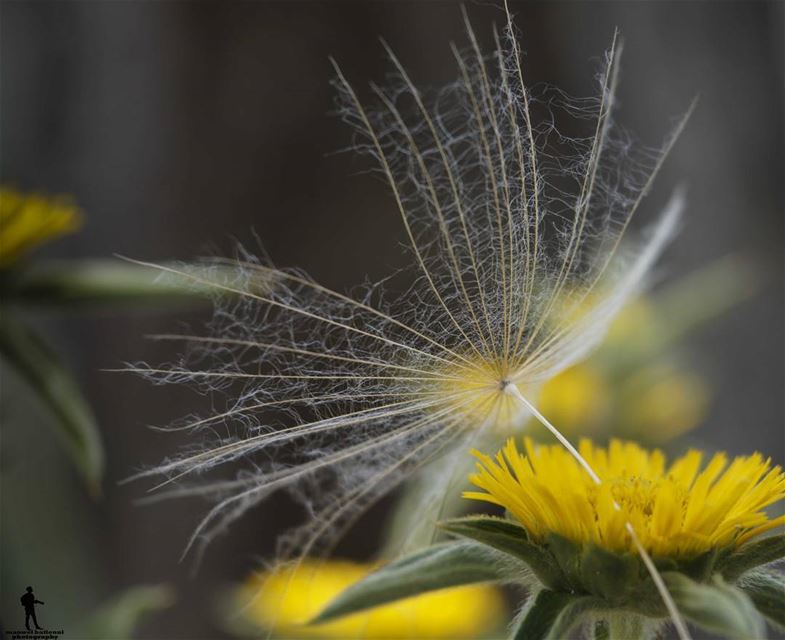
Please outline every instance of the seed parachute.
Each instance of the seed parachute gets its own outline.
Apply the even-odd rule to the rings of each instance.
[[[681,120],[663,146],[653,149],[639,144],[615,122],[615,92],[621,47],[615,38],[598,75],[599,96],[576,99],[552,88],[534,92],[525,85],[521,51],[510,19],[502,34],[494,30],[492,51],[483,52],[467,19],[467,48],[453,48],[458,79],[437,91],[419,91],[390,48],[384,45],[393,72],[385,86],[370,85],[369,108],[336,65],[340,114],[356,131],[356,148],[371,155],[390,188],[410,246],[415,277],[411,290],[391,301],[377,285],[355,298],[326,288],[299,271],[276,268],[244,252],[238,260],[207,260],[217,267],[234,266],[234,279],[211,280],[208,266],[197,274],[159,267],[215,288],[217,312],[204,334],[158,336],[187,343],[181,361],[165,366],[135,365],[132,369],[159,383],[189,383],[226,401],[214,414],[189,417],[167,428],[189,432],[191,448],[136,477],[159,477],[154,497],[203,496],[213,502],[188,544],[201,547],[243,513],[277,491],[289,491],[304,505],[305,523],[281,539],[280,555],[310,554],[328,547],[380,496],[427,466],[435,477],[415,514],[442,500],[454,476],[454,461],[482,436],[504,440],[535,414],[539,386],[592,351],[623,304],[644,286],[649,269],[673,234],[683,200],[675,195],[662,215],[634,241],[623,236],[687,118]]]

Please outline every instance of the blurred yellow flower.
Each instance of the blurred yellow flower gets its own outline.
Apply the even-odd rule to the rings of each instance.
[[[597,437],[613,435],[639,439],[655,444],[667,442],[699,426],[707,415],[711,393],[708,384],[696,374],[682,370],[659,357],[637,355],[647,339],[657,333],[658,321],[655,307],[649,299],[640,298],[626,305],[612,324],[603,344],[589,359],[562,372],[546,382],[540,391],[539,410],[565,433]]]
[[[440,638],[444,639],[479,638],[495,629],[506,616],[504,600],[499,590],[489,585],[473,585],[446,589],[402,600],[319,625],[304,626],[332,600],[346,588],[363,578],[377,567],[373,565],[331,560],[306,560],[297,567],[284,567],[273,572],[254,575],[238,589],[235,601],[243,610],[244,619],[258,629],[271,630],[275,637],[304,638],[334,638],[345,640],[354,638],[399,640]]]
[[[631,383],[626,402],[620,404],[618,422],[627,426],[624,433],[637,434],[651,442],[667,442],[693,429],[703,421],[708,412],[710,393],[708,386],[702,378],[690,373],[669,370],[651,375],[644,375],[638,383]]]
[[[0,191],[0,267],[5,267],[13,263],[30,250],[54,238],[76,231],[82,225],[82,213],[66,196],[51,197],[33,193],[26,194],[9,187],[2,187]]]
[[[526,455],[521,454],[511,438],[494,459],[479,452],[473,452],[478,459],[477,472],[470,477],[471,482],[482,490],[465,492],[464,497],[503,506],[524,526],[534,540],[543,541],[552,532],[578,544],[593,544],[613,552],[636,552],[625,523],[631,523],[645,549],[654,556],[674,559],[691,557],[713,549],[734,546],[784,523],[785,516],[769,519],[764,508],[785,499],[785,473],[758,454],[737,457],[729,464],[725,454],[715,454],[701,472],[702,452],[692,450],[666,467],[665,455],[659,450],[648,451],[633,443],[612,440],[608,449],[597,447],[585,439],[580,442],[580,452],[602,481],[599,486],[561,445],[536,447],[531,439],[525,438]]]
[[[624,345],[637,339],[643,334],[652,331],[657,319],[656,312],[651,301],[643,296],[627,303],[610,326],[606,337],[605,344],[612,345]]]
[[[602,372],[588,364],[578,364],[560,373],[545,383],[540,394],[539,410],[564,432],[571,433],[577,431],[585,433],[592,432],[605,422],[608,416],[614,391],[609,386],[608,382]]]

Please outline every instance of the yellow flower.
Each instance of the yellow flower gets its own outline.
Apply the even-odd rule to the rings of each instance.
[[[297,567],[285,567],[270,573],[253,575],[238,591],[237,601],[244,609],[245,619],[256,627],[273,632],[276,637],[319,638],[338,638],[342,640],[353,638],[396,640],[438,638],[477,638],[493,630],[505,616],[505,604],[499,589],[486,585],[474,585],[445,589],[402,600],[320,625],[304,626],[345,589],[370,573],[376,566],[345,561],[327,561],[307,560]]]
[[[785,475],[779,466],[773,466],[759,454],[735,458],[729,465],[725,454],[715,454],[701,472],[702,452],[692,450],[668,466],[662,451],[648,451],[633,443],[613,440],[607,449],[597,447],[587,440],[580,441],[580,452],[602,481],[598,486],[562,446],[536,446],[528,437],[525,441],[526,456],[519,452],[512,438],[494,459],[474,451],[480,462],[470,480],[485,492],[465,492],[464,497],[501,505],[514,516],[536,541],[542,541],[552,532],[578,544],[592,544],[614,552],[635,551],[625,526],[630,521],[646,550],[658,557],[680,559],[694,556],[713,549],[734,546],[785,522],[785,516],[769,520],[764,508],[785,498]]]
[[[595,430],[604,423],[611,406],[614,392],[603,374],[597,369],[589,364],[578,364],[558,374],[543,385],[539,400],[539,410],[564,432],[569,433],[580,431],[584,433]]]
[[[619,423],[628,427],[627,433],[637,434],[651,442],[656,443],[669,441],[691,430],[700,424],[706,416],[709,406],[710,392],[705,381],[698,376],[690,373],[672,370],[658,371],[653,370],[644,372],[628,385],[627,395],[619,408]]]
[[[624,436],[655,444],[669,441],[699,426],[706,417],[711,395],[707,383],[698,376],[665,362],[638,355],[645,338],[658,331],[658,319],[651,301],[645,298],[638,298],[627,304],[613,322],[599,350],[588,359],[554,376],[541,387],[538,407],[563,433],[597,437],[604,435]]]
[[[693,429],[702,423],[708,411],[711,393],[706,382],[697,375],[668,366],[645,366],[625,379],[614,382],[603,368],[594,365],[591,359],[587,362],[576,365],[560,373],[544,384],[540,393],[538,408],[565,434],[579,434],[598,436],[602,434],[623,434],[655,444],[669,441]]]
[[[81,226],[82,215],[79,209],[65,196],[50,197],[38,194],[24,194],[12,188],[4,187],[0,189],[0,267],[5,267],[13,263],[33,248],[59,236],[73,232]]]
[[[628,302],[610,326],[606,337],[605,344],[626,347],[630,343],[640,339],[641,334],[649,333],[653,331],[657,321],[657,315],[651,301],[643,296]]]

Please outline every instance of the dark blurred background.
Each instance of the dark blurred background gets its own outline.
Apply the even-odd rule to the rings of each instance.
[[[0,28],[0,130],[2,181],[22,188],[73,194],[88,216],[84,230],[44,249],[49,257],[107,257],[118,254],[154,261],[230,252],[236,241],[254,246],[254,230],[277,265],[299,265],[327,286],[343,290],[368,278],[374,280],[405,264],[404,235],[392,198],[381,181],[365,174],[368,160],[334,152],[348,146],[351,133],[330,113],[333,103],[331,55],[355,84],[382,80],[388,68],[378,38],[384,36],[420,85],[435,85],[455,77],[449,40],[465,43],[459,4],[448,2],[2,2]],[[696,437],[735,454],[763,450],[781,464],[785,458],[783,402],[783,176],[783,2],[511,2],[523,39],[529,82],[550,82],[580,96],[593,92],[597,62],[618,26],[625,40],[620,97],[622,122],[649,142],[657,143],[697,94],[699,107],[664,169],[641,217],[652,216],[676,183],[687,183],[690,200],[683,231],[661,264],[660,275],[667,280],[727,254],[743,254],[754,261],[762,281],[760,294],[701,332],[691,345],[716,394],[711,416]],[[111,594],[133,584],[166,582],[177,587],[177,605],[147,622],[140,633],[149,638],[222,638],[213,603],[218,589],[246,575],[271,550],[276,530],[286,524],[286,499],[276,498],[254,511],[209,548],[199,572],[177,558],[205,505],[178,501],[143,507],[134,504],[147,487],[117,481],[174,451],[180,440],[146,429],[184,415],[206,401],[187,389],[155,388],[133,377],[100,371],[132,360],[159,362],[168,355],[143,336],[209,317],[209,313],[151,310],[41,315],[32,319],[47,330],[74,370],[96,413],[107,449],[108,467],[102,501],[91,501],[54,442],[44,410],[16,400],[19,382],[3,377],[3,511],[2,624],[17,614],[19,594],[27,583],[35,584],[50,626],[68,629]],[[490,43],[492,22],[504,22],[498,3],[468,3],[468,12],[483,42]],[[344,552],[370,556],[383,509],[375,510]]]

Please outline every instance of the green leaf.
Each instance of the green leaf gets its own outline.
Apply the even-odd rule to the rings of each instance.
[[[135,629],[139,622],[150,613],[170,607],[174,601],[174,594],[172,589],[165,585],[152,585],[150,586],[138,586],[130,588],[100,607],[98,611],[88,620],[79,637],[102,639],[110,638],[114,640],[131,640]]]
[[[349,587],[330,603],[310,624],[319,623],[366,609],[434,590],[480,582],[497,581],[508,578],[508,570],[501,567],[499,555],[487,547],[471,542],[460,542],[433,546],[389,564]]]
[[[41,338],[6,311],[0,317],[0,353],[14,370],[25,380],[57,418],[58,433],[77,468],[86,481],[90,490],[94,495],[99,494],[104,468],[104,453],[98,429],[91,411],[69,371],[65,368],[56,355]]]
[[[565,586],[565,580],[562,572],[552,555],[543,547],[531,542],[525,529],[519,525],[503,519],[484,516],[471,516],[438,523],[439,527],[450,533],[472,539],[524,562],[545,586],[556,589]]]
[[[701,584],[680,573],[670,572],[661,574],[679,610],[687,620],[711,632],[730,638],[764,638],[765,624],[749,596],[742,590],[726,583],[717,575],[710,584]]]
[[[89,259],[90,260],[51,261],[37,262],[26,268],[2,275],[0,287],[5,301],[17,304],[52,307],[99,306],[124,307],[151,304],[171,306],[204,301],[214,294],[234,290],[259,294],[268,292],[272,286],[271,277],[263,272],[241,279],[241,272],[235,268],[221,265],[181,264],[164,263],[158,267],[119,260]]]
[[[772,625],[781,630],[785,630],[785,575],[771,571],[762,570],[748,573],[741,578],[737,585],[742,590],[749,596],[757,609]]]
[[[582,617],[586,612],[599,609],[606,603],[592,596],[578,595],[544,589],[538,593],[536,599],[526,612],[520,624],[512,636],[513,640],[562,640],[567,637],[572,630],[582,622]]]
[[[717,569],[727,581],[734,581],[745,572],[756,567],[781,559],[785,556],[785,534],[770,536],[745,544],[728,556],[718,561]]]

